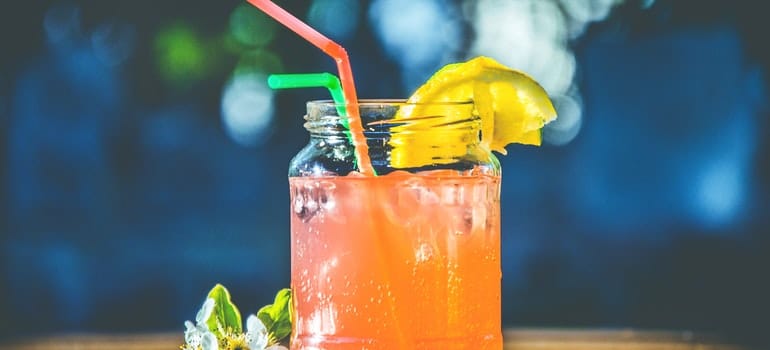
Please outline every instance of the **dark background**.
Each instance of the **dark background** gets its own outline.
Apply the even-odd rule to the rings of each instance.
[[[406,3],[427,5],[391,13],[403,0],[353,1],[347,0],[277,1],[344,45],[350,53],[360,97],[405,97],[440,65],[485,53],[531,73],[553,94],[563,120],[545,131],[546,144],[540,148],[512,146],[503,158],[503,319],[506,326],[559,327],[625,327],[714,331],[740,342],[763,343],[769,322],[770,210],[767,78],[770,27],[761,1],[671,1],[553,0],[481,1],[415,0]],[[64,332],[182,331],[184,320],[193,319],[205,293],[217,282],[227,285],[244,314],[270,302],[275,291],[289,284],[287,166],[308,137],[302,127],[305,100],[328,97],[322,89],[272,92],[263,87],[265,73],[335,71],[332,61],[295,35],[238,1],[80,1],[19,1],[0,4],[0,338]],[[498,35],[493,52],[479,50],[484,25]],[[500,16],[479,18],[482,4]],[[452,28],[424,27],[446,18]],[[568,32],[542,30],[555,23]],[[525,37],[522,22],[536,28]],[[514,3],[523,11],[503,10]]]

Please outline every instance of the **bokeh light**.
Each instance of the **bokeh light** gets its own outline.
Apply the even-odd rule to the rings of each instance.
[[[655,0],[642,0],[641,8],[647,9],[653,6],[655,2]]]
[[[732,223],[739,211],[745,207],[747,176],[747,164],[733,158],[728,158],[707,163],[693,183],[697,189],[697,194],[694,199],[698,221],[709,228],[719,228]]]
[[[195,31],[192,26],[183,22],[178,22],[161,29],[154,41],[154,45],[158,68],[161,75],[166,81],[183,85],[199,79],[204,76],[207,68],[206,63],[206,59],[207,53],[205,49],[203,41]]]
[[[752,117],[753,113],[745,107],[752,106],[749,90],[763,90],[763,86],[754,86],[750,83],[742,86],[740,84],[734,87],[747,93],[746,102],[739,105],[720,123],[713,127],[713,135],[708,147],[709,157],[704,159],[693,170],[692,182],[690,186],[691,209],[694,221],[705,229],[717,230],[742,222],[748,216],[750,193],[755,191],[756,180],[752,171],[752,157],[757,151],[758,144],[757,123]]]
[[[268,74],[284,71],[282,59],[267,46],[274,40],[277,25],[274,20],[249,4],[240,4],[232,12],[229,19],[229,34],[237,43],[234,52],[238,57],[230,79],[226,84],[221,101],[221,115],[225,130],[230,139],[242,146],[251,147],[263,144],[273,131],[272,121],[274,108],[273,103],[274,93],[266,84]]]
[[[375,0],[369,9],[368,16],[377,37],[381,42],[389,58],[397,62],[402,70],[401,78],[405,90],[413,91],[443,64],[455,61],[462,41],[463,32],[461,27],[459,11],[452,2],[439,0]]]
[[[573,140],[578,134],[582,125],[581,109],[582,103],[577,99],[580,97],[566,95],[552,97],[555,108],[558,112],[558,118],[547,125],[542,131],[543,141],[549,144],[558,146],[567,144]]]
[[[130,56],[134,50],[135,30],[132,26],[118,23],[109,23],[98,26],[91,35],[91,41],[92,49],[96,57],[104,64],[108,66],[116,66],[125,62]]]
[[[255,74],[260,74],[279,73],[284,71],[283,63],[280,57],[274,52],[264,49],[256,49],[245,51],[241,54],[234,71],[234,75]]]
[[[43,27],[47,38],[50,43],[60,45],[74,40],[81,32],[80,9],[70,3],[57,3],[48,9],[45,14],[43,22]]]
[[[243,3],[237,6],[230,15],[229,24],[229,29],[230,33],[235,40],[242,45],[249,47],[261,47],[266,45],[272,41],[275,35],[277,25],[275,21],[251,5]]]
[[[346,41],[354,35],[359,24],[359,18],[360,6],[358,0],[314,0],[311,5],[308,12],[308,21],[311,26],[328,37],[338,42]]]
[[[267,79],[265,75],[257,74],[240,74],[233,77],[228,83],[224,91],[221,109],[223,122],[227,133],[233,141],[243,146],[254,146],[263,143],[271,131],[271,123],[273,116],[273,92],[267,85]]]
[[[557,4],[551,1],[529,0],[516,1],[482,0],[475,3],[474,15],[471,23],[475,30],[475,37],[472,42],[469,56],[484,55],[494,57],[502,63],[523,70],[535,78],[552,95],[564,95],[571,85],[575,70],[574,57],[567,47],[567,32],[565,20]]]
[[[575,137],[580,128],[582,116],[582,99],[575,80],[577,67],[575,57],[569,45],[570,40],[581,36],[589,24],[606,18],[613,8],[626,0],[521,0],[517,1],[497,0],[482,0],[478,1],[466,1],[466,5],[473,10],[468,11],[475,35],[471,45],[469,56],[485,55],[494,57],[504,64],[527,72],[540,82],[553,98],[565,102],[556,104],[557,113],[564,116],[555,125],[547,126],[545,141],[555,145],[564,145]],[[644,6],[652,6],[651,1]]]

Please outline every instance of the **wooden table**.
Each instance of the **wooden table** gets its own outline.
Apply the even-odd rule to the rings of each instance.
[[[505,350],[614,350],[747,350],[741,347],[724,343],[713,337],[699,335],[689,332],[660,332],[625,330],[557,330],[516,329],[504,331]],[[118,350],[161,350],[178,349],[183,342],[181,330],[178,334],[99,335],[73,335],[55,336],[38,339],[18,341],[0,345],[0,350]]]

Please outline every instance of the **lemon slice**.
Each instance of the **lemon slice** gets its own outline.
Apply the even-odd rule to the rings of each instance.
[[[488,57],[481,56],[465,62],[447,65],[438,71],[407,100],[408,104],[399,110],[394,119],[410,120],[403,125],[394,128],[390,143],[392,147],[391,165],[397,168],[416,167],[432,164],[448,163],[467,152],[467,145],[475,140],[463,133],[429,132],[424,131],[449,127],[469,118],[469,114],[451,103],[471,100],[481,120],[481,144],[491,150],[506,154],[505,146],[512,143],[541,145],[540,128],[556,118],[556,113],[546,92],[536,81],[524,73],[511,69]],[[412,132],[419,130],[420,136],[413,136]]]

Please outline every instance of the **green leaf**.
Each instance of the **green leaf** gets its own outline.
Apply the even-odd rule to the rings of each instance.
[[[279,342],[291,333],[291,321],[293,312],[292,307],[292,298],[290,289],[286,288],[281,290],[277,293],[273,304],[264,306],[258,311],[257,316],[263,323],[267,329],[269,337],[274,340],[275,343]]]
[[[211,317],[207,320],[207,324],[210,330],[219,337],[225,336],[221,332],[230,333],[242,333],[242,321],[240,313],[236,306],[232,303],[230,295],[226,288],[218,283],[207,296],[215,301],[215,306]]]

